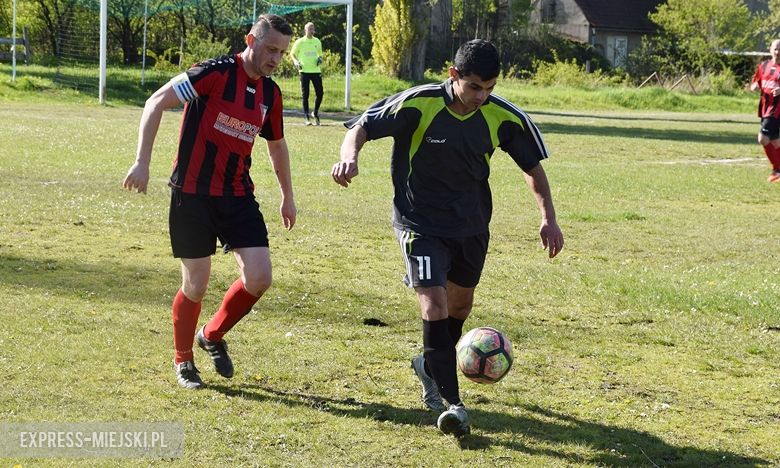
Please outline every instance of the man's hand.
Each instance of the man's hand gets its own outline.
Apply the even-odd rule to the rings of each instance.
[[[340,161],[333,166],[331,173],[333,180],[338,184],[344,187],[348,187],[354,177],[358,176],[358,168],[357,161],[354,160],[350,161]]]
[[[320,55],[317,59],[317,66],[321,65],[323,61],[323,57],[321,56]]]
[[[551,221],[543,220],[540,229],[541,246],[549,251],[549,258],[554,258],[563,248],[564,244],[564,240],[562,232],[555,221]]]
[[[291,230],[295,223],[297,215],[297,209],[294,201],[283,200],[280,206],[280,212],[284,225],[287,230]]]
[[[139,193],[146,193],[150,174],[149,173],[149,166],[138,162],[135,162],[129,170],[123,182],[123,187],[130,191],[135,190]]]

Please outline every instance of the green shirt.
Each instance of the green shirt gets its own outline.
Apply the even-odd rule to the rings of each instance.
[[[492,201],[488,178],[490,174],[490,160],[496,148],[500,148],[508,154],[523,171],[530,171],[549,155],[540,131],[526,114],[511,103],[493,93],[476,111],[464,116],[456,114],[447,107],[454,99],[451,80],[438,84],[421,85],[382,100],[372,105],[361,115],[345,123],[349,129],[359,124],[366,130],[368,141],[389,136],[394,138],[391,163],[391,174],[394,187],[394,207],[393,224],[396,228],[439,237],[465,237],[488,232],[492,211]]]
[[[320,40],[316,37],[308,38],[304,36],[295,41],[290,53],[301,65],[301,72],[306,73],[322,73],[317,62],[322,55],[322,48]]]

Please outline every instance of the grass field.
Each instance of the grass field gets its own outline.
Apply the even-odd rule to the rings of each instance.
[[[218,378],[200,349],[195,356],[209,389],[197,392],[180,389],[173,380],[170,303],[179,281],[178,263],[170,256],[167,235],[168,177],[180,118],[176,111],[165,115],[156,147],[148,196],[122,192],[121,181],[134,156],[140,108],[6,101],[0,104],[0,317],[0,422],[181,421],[185,429],[185,454],[173,460],[6,459],[3,465],[105,465],[414,466],[770,466],[780,465],[780,265],[777,243],[779,186],[766,183],[768,168],[754,137],[758,125],[751,114],[701,114],[531,110],[554,155],[545,163],[567,245],[557,259],[549,261],[537,243],[538,214],[518,168],[499,150],[491,162],[495,210],[488,260],[469,327],[484,325],[500,328],[514,341],[516,366],[499,385],[486,386],[460,380],[474,433],[460,441],[437,433],[434,416],[421,410],[418,385],[407,363],[421,348],[420,318],[414,294],[401,285],[402,263],[390,226],[389,140],[369,143],[362,154],[360,176],[347,191],[333,184],[328,175],[344,132],[339,122],[325,119],[323,127],[303,127],[301,119],[287,118],[286,133],[292,156],[299,220],[292,232],[283,231],[278,212],[279,194],[260,143],[252,173],[270,233],[276,283],[253,311],[228,337],[237,371],[232,381]],[[201,324],[210,317],[237,271],[231,256],[216,255]],[[364,326],[368,318],[380,319],[386,327]]]

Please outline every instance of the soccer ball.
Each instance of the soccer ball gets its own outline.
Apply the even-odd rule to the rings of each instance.
[[[465,377],[475,382],[491,384],[499,381],[508,373],[513,363],[512,346],[510,341],[498,330],[488,327],[479,327],[471,330],[460,338],[456,346],[457,360],[458,367]]]

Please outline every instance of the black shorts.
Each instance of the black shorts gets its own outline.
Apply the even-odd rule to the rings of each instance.
[[[395,232],[401,246],[406,266],[406,274],[404,278],[404,283],[411,287],[424,287],[441,286],[446,287],[448,281],[465,288],[475,287],[479,282],[486,256],[489,240],[489,232],[469,237],[448,238],[429,236],[395,228]]]
[[[269,247],[268,232],[258,204],[253,195],[237,197],[215,197],[182,193],[178,190],[172,190],[172,194],[169,215],[169,230],[173,255],[177,258],[199,258],[211,256],[216,252],[216,242],[218,238],[226,253],[232,249],[250,247]]]
[[[780,139],[780,119],[772,117],[768,117],[761,120],[761,128],[760,133],[766,136],[771,140],[775,140]]]

